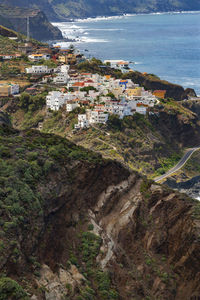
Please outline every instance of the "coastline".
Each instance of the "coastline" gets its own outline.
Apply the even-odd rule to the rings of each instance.
[[[192,11],[163,11],[165,12],[160,11],[156,12],[138,13],[125,13],[110,15],[104,15],[94,16],[79,18],[72,18],[61,21],[51,21],[52,24],[61,23],[81,22],[87,21],[104,20],[115,19],[119,18],[136,16],[149,15],[156,15],[175,14],[191,14],[200,13],[200,10],[196,10]]]
[[[188,58],[185,59],[185,53],[187,54],[189,50],[187,45],[191,44],[191,33],[187,38],[187,43],[184,41],[185,52],[182,51],[177,42],[177,49],[174,45],[174,40],[176,33],[171,39],[171,33],[174,28],[171,28],[168,37],[165,25],[172,20],[178,20],[177,24],[180,23],[181,19],[186,20],[186,24],[191,22],[189,21],[198,19],[200,11],[172,11],[168,12],[162,12],[139,14],[127,14],[111,16],[101,16],[99,17],[78,19],[70,22],[61,22],[53,23],[63,32],[63,36],[70,38],[70,42],[61,41],[60,46],[65,49],[71,43],[83,52],[87,49],[86,57],[90,57],[94,56],[102,60],[109,59],[122,59],[135,62],[135,69],[141,72],[153,73],[170,82],[174,82],[185,87],[189,87],[195,89],[198,95],[200,94],[199,85],[199,81],[197,72],[191,76],[192,65],[198,66],[192,58],[190,65]],[[143,35],[142,39],[140,38],[141,28],[141,24],[145,25],[146,19],[148,24],[153,24],[152,31],[154,35],[155,25],[160,23],[165,34],[165,39],[163,44],[162,38],[158,33],[157,45],[152,50],[151,46],[156,43],[150,44],[151,40],[149,39],[150,33],[146,39],[146,34],[143,29]],[[157,52],[156,48],[160,49],[158,56],[158,61],[164,54],[167,59],[164,69],[159,67],[155,55],[150,55]],[[173,43],[172,51],[168,52],[163,48],[167,41],[169,41],[169,45]],[[133,37],[133,30],[129,32],[130,24],[133,22],[136,26],[136,30]],[[117,49],[114,44],[114,35],[118,40]],[[183,36],[184,28],[180,28],[180,39]],[[197,46],[193,52],[195,53],[193,57],[197,59]],[[136,39],[134,43],[130,43],[129,37]],[[174,62],[176,65],[176,71],[172,72],[174,68]],[[194,20],[194,25],[199,23]],[[145,48],[140,52],[141,47]],[[143,50],[149,49],[149,45],[151,50]],[[165,21],[163,24],[163,18]]]

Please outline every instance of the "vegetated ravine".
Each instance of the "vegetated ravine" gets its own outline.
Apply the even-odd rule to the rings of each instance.
[[[163,186],[157,184],[123,167],[117,162],[105,160],[99,155],[83,149],[60,137],[31,130],[22,132],[12,129],[6,116],[1,114],[0,135],[1,142],[0,151],[0,213],[1,217],[0,244],[0,268],[1,272],[0,285],[0,299],[80,299],[170,299],[185,300],[200,296],[200,278],[198,265],[200,257],[200,222],[200,203]]]

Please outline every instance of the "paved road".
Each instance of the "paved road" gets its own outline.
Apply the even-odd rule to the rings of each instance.
[[[194,152],[200,149],[200,147],[196,147],[194,148],[188,149],[187,151],[181,159],[177,164],[178,165],[176,165],[166,173],[162,175],[155,178],[154,181],[157,182],[158,182],[170,176],[174,173],[176,172],[183,167],[188,160]]]

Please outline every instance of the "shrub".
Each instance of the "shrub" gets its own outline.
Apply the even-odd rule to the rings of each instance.
[[[24,290],[17,282],[7,277],[4,277],[0,279],[0,300],[7,300],[5,299],[15,300],[19,299],[20,300],[27,300],[29,299],[26,292]]]

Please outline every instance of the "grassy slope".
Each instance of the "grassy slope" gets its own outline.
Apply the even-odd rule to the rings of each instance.
[[[131,117],[127,117],[120,121],[117,117],[112,116],[106,125],[97,125],[86,130],[77,132],[73,132],[73,127],[77,120],[77,114],[85,109],[77,109],[69,114],[64,109],[58,112],[46,112],[45,107],[37,109],[37,103],[34,108],[30,106],[27,111],[19,109],[12,116],[13,124],[19,129],[37,128],[39,122],[42,122],[42,132],[49,133],[54,133],[67,138],[78,144],[102,154],[105,158],[110,158],[118,160],[133,169],[150,176],[161,174],[174,165],[180,158],[182,154],[182,150],[177,141],[172,142],[162,135],[156,123],[154,118],[137,114]],[[163,111],[168,111],[168,118],[172,117],[177,114],[181,117],[182,122],[192,122],[193,118],[193,114],[188,110],[181,106],[183,105],[171,100],[167,102],[163,102]],[[43,99],[40,105],[45,105]]]

